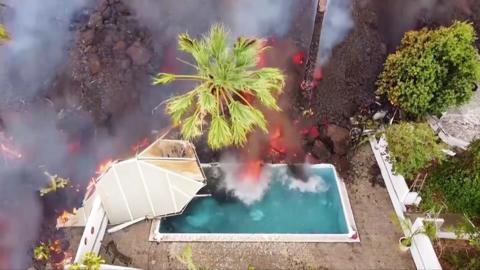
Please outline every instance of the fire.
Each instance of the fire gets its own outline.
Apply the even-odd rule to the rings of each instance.
[[[270,149],[278,153],[284,153],[286,152],[286,148],[284,144],[284,141],[282,131],[280,127],[277,127],[273,129],[273,130],[270,134],[269,139]]]
[[[150,144],[150,140],[148,138],[144,138],[131,147],[132,152],[136,153],[142,150]]]
[[[57,218],[57,225],[60,226],[64,226],[68,221],[74,214],[74,213],[69,212],[65,210],[64,210],[61,215]]]
[[[266,66],[267,63],[266,58],[265,50],[263,50],[257,57],[257,66],[258,68],[262,68]],[[268,46],[268,40],[261,40],[259,46],[263,48],[264,47]]]
[[[108,170],[114,162],[111,158],[100,163],[101,164],[97,167],[96,172],[97,175],[101,175],[102,174]]]
[[[318,68],[315,68],[313,76],[315,81],[319,81],[322,80],[323,76],[323,71],[321,67],[316,67]]]
[[[0,150],[2,153],[4,157],[12,159],[20,159],[24,156],[21,153],[12,146],[14,140],[10,137],[6,137],[4,133],[0,131]]]
[[[303,65],[305,61],[305,53],[302,51],[301,51],[297,53],[292,57],[292,59],[294,63],[299,65]]]
[[[55,240],[51,243],[49,247],[50,251],[57,253],[63,252],[62,251],[61,244],[60,240],[56,239],[58,240]]]
[[[259,180],[263,165],[263,162],[260,160],[249,160],[241,169],[241,179],[244,180],[253,181],[257,181]]]
[[[74,153],[79,151],[81,147],[81,146],[80,142],[76,141],[69,143],[67,146],[70,153]]]

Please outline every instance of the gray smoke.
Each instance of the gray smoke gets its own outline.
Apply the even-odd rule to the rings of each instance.
[[[383,35],[386,42],[390,50],[394,50],[399,43],[405,32],[417,28],[423,24],[422,20],[430,20],[440,24],[448,24],[454,14],[459,11],[467,13],[471,12],[470,5],[468,0],[451,0],[447,1],[443,0],[392,0],[378,1],[373,2],[377,12],[379,21],[378,20],[379,29]]]
[[[230,28],[233,36],[243,35],[261,37],[274,34],[278,36],[282,36],[286,34],[292,24],[292,8],[296,5],[295,1],[287,0],[248,0],[236,1],[214,0],[189,0],[181,1],[180,5],[178,0],[165,0],[161,1],[153,0],[133,0],[128,2],[131,7],[135,12],[139,20],[146,25],[163,40],[175,40],[178,33],[187,31],[192,34],[199,34],[207,31],[212,23],[221,22]]]
[[[0,73],[0,89],[3,102],[22,99],[27,100],[34,97],[50,83],[57,66],[61,63],[66,51],[66,46],[73,35],[68,31],[73,14],[91,0],[71,0],[67,1],[55,0],[40,1],[36,0],[8,0],[4,3],[8,6],[5,23],[13,39],[3,47],[0,54],[2,66]]]
[[[351,12],[351,4],[350,0],[328,0],[326,11],[324,15],[323,24],[320,37],[320,44],[319,42],[320,49],[317,60],[323,66],[330,59],[333,49],[344,40],[354,25]]]
[[[68,148],[66,135],[57,125],[58,114],[47,102],[37,103],[48,89],[58,69],[65,59],[73,34],[70,30],[75,13],[89,4],[90,0],[7,0],[1,17],[13,39],[0,49],[0,104],[1,130],[14,138],[15,145],[28,152],[23,153],[26,161],[13,162],[2,156],[0,162],[0,254],[0,269],[26,269],[30,264],[32,243],[36,240],[42,213],[42,209],[38,200],[38,189],[47,183],[47,179],[41,175],[43,170],[50,170],[55,173],[68,173],[65,168],[69,161],[67,157]],[[82,159],[78,159],[78,166],[83,166]],[[36,106],[29,103],[35,101]]]

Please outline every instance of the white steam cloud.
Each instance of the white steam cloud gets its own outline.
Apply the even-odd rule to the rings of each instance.
[[[317,62],[323,65],[327,63],[331,56],[333,48],[344,40],[354,25],[351,12],[351,4],[350,0],[328,0],[326,11],[324,15],[323,24],[320,37],[320,51],[318,55]]]

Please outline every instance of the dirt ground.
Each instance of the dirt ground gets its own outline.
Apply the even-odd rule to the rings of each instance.
[[[370,171],[375,162],[370,146],[367,144],[359,148],[352,160],[353,165],[352,172],[355,179],[353,184],[347,184],[348,193],[360,237],[361,243],[236,243],[232,242],[218,243],[158,243],[148,242],[148,238],[151,222],[140,223],[115,233],[108,235],[104,238],[100,254],[111,264],[113,258],[105,252],[105,246],[112,240],[116,243],[118,250],[132,259],[132,266],[144,269],[187,269],[175,259],[186,245],[191,245],[193,252],[193,259],[200,266],[204,266],[210,269],[245,269],[249,266],[253,266],[257,269],[415,269],[409,253],[402,253],[398,246],[398,239],[401,235],[389,219],[394,212],[386,190],[379,185],[373,186],[370,181]],[[75,248],[81,234],[81,230],[73,230],[69,232],[73,236],[71,248]],[[117,258],[115,264],[123,265],[121,261]]]

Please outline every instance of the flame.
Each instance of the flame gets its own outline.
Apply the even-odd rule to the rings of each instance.
[[[12,159],[20,159],[24,156],[21,153],[12,146],[11,146],[13,143],[13,139],[10,137],[6,137],[4,133],[0,131],[0,150],[4,157]]]
[[[286,151],[286,145],[285,147],[282,131],[280,127],[275,127],[271,133],[270,132],[269,141],[271,151],[273,151],[279,153],[285,153]]]
[[[57,225],[63,227],[74,214],[74,213],[69,212],[65,210],[64,210],[61,215],[57,217]]]
[[[316,67],[318,68],[315,68],[313,76],[315,81],[319,81],[322,80],[323,76],[323,69],[320,67]]]
[[[267,63],[266,58],[265,50],[263,50],[258,54],[257,59],[257,66],[258,68],[262,68],[266,66]],[[263,39],[259,41],[259,47],[263,48],[267,46],[268,46],[269,41],[267,39]]]
[[[305,53],[302,51],[299,52],[294,55],[293,55],[292,59],[294,63],[299,65],[303,65],[305,61]]]
[[[103,174],[105,172],[114,164],[114,160],[110,159],[107,159],[99,164],[96,170],[96,174],[99,175]]]
[[[150,144],[150,142],[149,138],[145,138],[134,144],[131,148],[132,152],[136,153],[145,148]]]
[[[49,247],[50,251],[57,253],[63,252],[62,251],[61,244],[60,240],[56,239],[58,240],[55,240],[51,243]]]
[[[81,145],[79,141],[75,141],[73,142],[72,142],[67,145],[68,149],[69,152],[72,153],[78,152],[78,151],[81,147]]]
[[[250,181],[254,181],[256,182],[259,180],[263,165],[263,162],[260,160],[250,160],[245,163],[244,166],[242,166],[240,174],[242,180]]]

